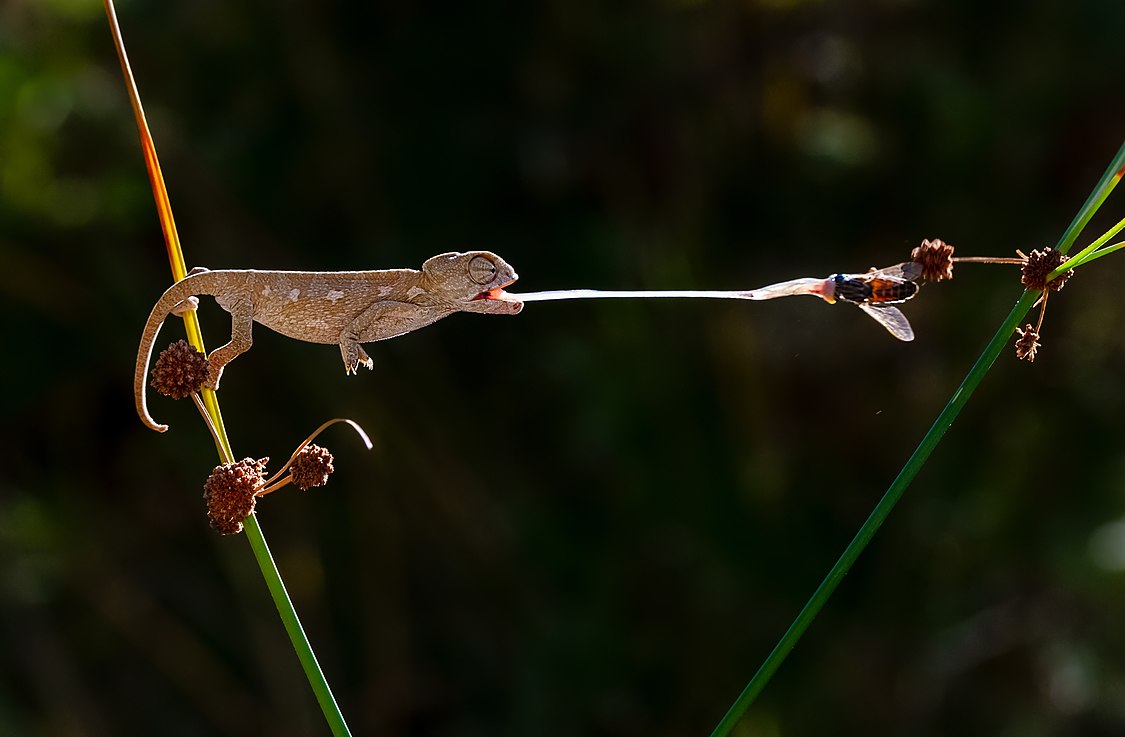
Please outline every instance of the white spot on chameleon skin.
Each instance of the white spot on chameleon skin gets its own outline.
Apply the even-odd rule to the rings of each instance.
[[[262,292],[263,296],[269,296],[271,292],[271,288],[268,284],[263,286]]]
[[[377,291],[377,296],[381,297],[386,296],[391,292],[391,288],[386,286],[380,286]]]
[[[327,293],[326,298],[327,299],[334,304],[340,299],[344,296],[344,292],[340,290],[332,290]]]
[[[295,288],[289,292],[288,297],[289,301],[292,302],[298,301],[297,300],[300,295],[300,290]]]
[[[425,290],[419,287],[411,287],[407,292],[407,298],[413,298],[425,292]]]

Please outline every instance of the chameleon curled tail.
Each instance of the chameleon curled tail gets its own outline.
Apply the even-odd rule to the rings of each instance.
[[[159,432],[165,432],[169,426],[156,422],[149,413],[146,398],[146,378],[155,341],[166,318],[174,312],[195,309],[195,301],[191,299],[196,295],[214,296],[229,290],[229,276],[225,273],[194,269],[188,276],[172,285],[155,304],[146,322],[141,339],[135,368],[134,385],[135,402],[138,415],[146,426]],[[211,383],[217,383],[217,376],[212,368]],[[228,348],[229,344],[213,352],[213,356]],[[176,309],[181,305],[185,306],[180,310]]]

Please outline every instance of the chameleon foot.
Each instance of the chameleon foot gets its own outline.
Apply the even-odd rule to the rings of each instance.
[[[214,391],[218,390],[221,377],[225,364],[216,366],[214,361],[211,360],[209,370],[209,378],[203,385],[204,388]]]
[[[369,370],[373,370],[373,361],[361,346],[357,346],[358,350],[358,363],[364,366]],[[357,372],[358,366],[353,369],[353,372]]]
[[[199,303],[199,298],[195,296],[191,296],[186,299],[178,303],[170,309],[170,314],[181,317],[187,313],[190,312],[196,311]]]
[[[345,368],[345,373],[349,375],[358,373],[358,369],[360,364],[370,370],[373,369],[373,361],[359,344],[355,342],[341,343],[341,351]]]

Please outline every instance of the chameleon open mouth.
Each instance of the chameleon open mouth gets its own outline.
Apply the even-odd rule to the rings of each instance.
[[[511,285],[515,281],[483,292],[476,296],[473,300],[486,300],[511,302],[520,301],[515,297],[505,292],[504,287]]]

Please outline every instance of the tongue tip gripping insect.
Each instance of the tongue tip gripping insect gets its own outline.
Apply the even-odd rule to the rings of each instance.
[[[856,305],[898,339],[904,341],[913,341],[914,334],[907,318],[895,305],[905,302],[917,295],[920,288],[916,281],[921,275],[922,267],[914,262],[904,262],[894,266],[861,274],[835,274],[821,281],[806,292],[820,297],[830,304],[840,301],[846,301]],[[766,287],[763,291],[768,291],[772,287]]]
[[[917,283],[923,268],[915,262],[905,262],[890,267],[859,274],[836,273],[824,279],[800,278],[741,293],[743,299],[765,300],[802,294],[816,296],[831,304],[841,301],[854,304],[886,329],[896,338],[903,341],[913,341],[914,334],[907,318],[895,305],[905,302],[914,297],[920,288]]]

